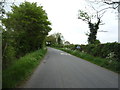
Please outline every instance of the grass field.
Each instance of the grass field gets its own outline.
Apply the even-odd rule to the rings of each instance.
[[[43,50],[38,50],[34,52],[28,54],[23,57],[22,57],[10,66],[10,67],[3,71],[2,80],[3,78],[2,87],[5,88],[14,88],[27,78],[29,76],[30,76],[33,71],[40,63],[40,62],[44,56],[47,50],[45,49]]]

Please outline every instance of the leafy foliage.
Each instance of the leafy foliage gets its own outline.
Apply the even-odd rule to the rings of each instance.
[[[49,45],[62,45],[64,41],[64,38],[62,34],[60,33],[56,33],[52,34],[48,36],[47,35],[46,41],[52,43]]]
[[[97,31],[98,31],[100,23],[101,23],[101,21],[99,17],[97,17],[97,22],[96,23],[92,23],[91,18],[93,18],[89,16],[88,13],[81,10],[79,10],[79,15],[78,19],[80,19],[88,23],[90,31],[90,33],[86,35],[90,36],[88,38],[88,43],[91,44],[95,44],[96,40]]]
[[[100,20],[99,18],[96,24],[95,22],[94,24],[90,22],[88,23],[89,25],[90,30],[90,34],[87,36],[89,36],[88,39],[88,43],[91,44],[95,44],[97,32],[99,28]]]
[[[54,35],[50,35],[46,37],[47,46],[48,45],[55,45],[57,43],[56,39]]]
[[[12,10],[12,12],[8,12],[6,15],[8,16],[6,18],[2,19],[2,22],[6,28],[3,32],[3,63],[5,62],[6,64],[6,60],[9,59],[8,57],[14,57],[18,58],[25,55],[25,54],[36,50],[45,46],[45,39],[48,34],[49,31],[51,31],[51,27],[48,25],[52,25],[51,24],[48,20],[47,14],[43,8],[42,6],[37,6],[37,4],[35,3],[25,2],[17,6],[15,5],[11,6]],[[7,52],[11,53],[11,56],[9,53],[9,56],[8,56]],[[16,52],[15,53],[13,56],[12,52]]]
[[[94,56],[96,56],[104,58],[111,57],[110,55],[113,53],[114,53],[113,57],[111,58],[110,59],[120,62],[120,53],[119,55],[120,51],[119,52],[120,48],[120,43],[115,43],[117,42],[113,43],[109,43],[103,44],[93,45],[95,44],[87,45],[81,45],[83,51],[90,54]]]
[[[32,74],[33,71],[40,62],[45,54],[46,53],[46,49],[42,49],[38,50],[34,52],[28,54],[23,57],[22,57],[18,60],[12,65],[8,68],[3,71],[3,82],[2,87],[5,88],[14,88],[22,82],[20,81],[24,81],[28,76]]]
[[[115,42],[113,43],[112,43],[98,44],[100,43],[99,40],[95,42],[97,43],[95,44],[81,45],[79,45],[75,44],[77,45],[72,44],[68,45],[54,45],[51,47],[59,48],[63,48],[69,50],[77,50],[76,46],[80,46],[81,49],[79,49],[80,52],[84,52],[89,54],[95,57],[105,58],[109,58],[110,60],[120,62],[120,53],[119,55],[120,51],[119,52],[120,48],[120,43]]]

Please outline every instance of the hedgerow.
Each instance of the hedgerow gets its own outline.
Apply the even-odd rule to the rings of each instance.
[[[116,42],[112,43],[100,44],[96,45],[92,44],[88,45],[81,45],[82,50],[85,52],[90,54],[94,56],[105,58],[109,58],[113,60],[119,61],[120,63],[120,53],[119,55],[120,51],[120,43],[117,43]]]

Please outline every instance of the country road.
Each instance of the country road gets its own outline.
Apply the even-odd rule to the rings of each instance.
[[[48,48],[48,51],[44,59],[40,65],[37,68],[28,81],[23,85],[21,86],[24,88],[118,88],[118,74],[103,68],[89,62],[76,57],[69,54],[65,52],[51,48]]]

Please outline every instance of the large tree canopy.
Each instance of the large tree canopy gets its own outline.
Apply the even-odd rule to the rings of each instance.
[[[48,25],[52,25],[51,24],[48,19],[47,14],[43,8],[42,6],[37,6],[37,3],[24,2],[18,6],[15,5],[11,6],[12,10],[11,12],[6,13],[6,18],[3,18],[2,21],[3,25],[6,27],[4,31],[3,32],[3,48],[4,54],[2,55],[6,57],[7,49],[9,47],[11,48],[12,46],[12,51],[14,47],[14,49],[16,52],[16,56],[20,57],[21,56],[27,53],[35,50],[39,48],[43,48],[45,41],[45,39],[48,34],[51,30],[51,27]]]
[[[7,18],[2,20],[4,21],[3,22],[7,28],[8,26],[12,29],[16,31],[20,31],[33,32],[38,32],[38,34],[42,34],[47,35],[48,33],[51,29],[48,25],[52,24],[48,21],[48,18],[46,13],[42,8],[44,7],[40,6],[36,6],[38,5],[36,3],[32,3],[27,2],[23,3],[19,6],[14,5],[13,7],[12,5],[12,12],[7,13]]]

